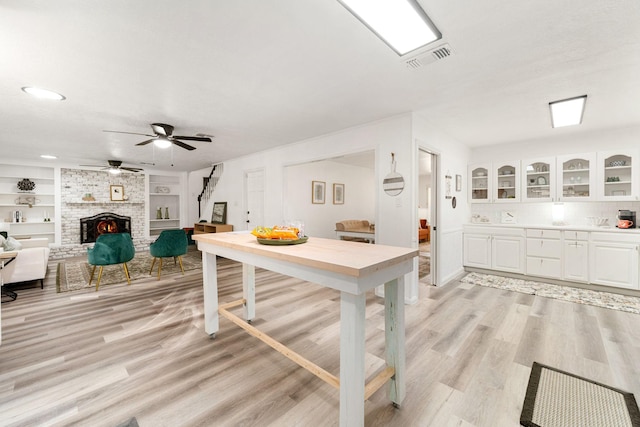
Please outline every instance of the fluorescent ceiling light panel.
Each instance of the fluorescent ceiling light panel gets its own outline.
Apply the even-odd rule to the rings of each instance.
[[[441,34],[420,6],[415,0],[337,0],[395,51],[400,55],[402,55],[426,45],[441,38]]]
[[[41,99],[56,100],[60,101],[67,99],[62,95],[57,93],[49,90],[33,87],[22,87],[22,90],[26,93]]]
[[[57,156],[53,155],[50,155],[44,154],[40,156],[41,158],[48,159],[57,159]]]
[[[549,104],[551,115],[552,127],[555,128],[566,126],[577,125],[582,122],[587,95],[582,96],[558,101],[550,102]]]

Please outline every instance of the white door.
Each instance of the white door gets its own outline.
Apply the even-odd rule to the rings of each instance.
[[[250,171],[245,173],[246,216],[247,230],[252,230],[257,226],[264,226],[264,170],[262,169]]]
[[[492,250],[492,269],[517,273],[524,273],[524,239],[520,237],[508,236],[493,236],[491,248]]]
[[[563,279],[578,282],[588,282],[588,248],[587,241],[567,240],[564,244],[563,273]]]
[[[487,234],[464,234],[464,246],[463,250],[464,256],[464,266],[491,269],[491,236]]]
[[[590,282],[597,284],[606,285],[625,288],[638,289],[638,257],[639,259],[638,245],[634,243],[606,242],[592,242],[589,252],[590,258]]]

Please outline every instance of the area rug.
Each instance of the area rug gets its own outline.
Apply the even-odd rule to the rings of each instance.
[[[91,286],[88,285],[92,267],[84,260],[78,261],[62,261],[58,264],[56,282],[57,292],[64,292],[94,287],[98,276],[99,268],[97,268]],[[136,280],[157,276],[158,260],[155,264],[153,275],[149,274],[153,258],[148,251],[136,252],[133,259],[127,264],[132,282]],[[119,264],[104,267],[100,287],[111,284],[126,282],[123,266]],[[202,268],[201,251],[190,251],[182,257],[183,266],[185,271]],[[174,263],[173,258],[163,258],[162,277],[175,273],[180,273],[179,263]]]
[[[534,362],[532,368],[521,415],[520,424],[526,427],[556,427],[595,426],[640,427],[640,412],[633,394]]]
[[[472,272],[461,279],[461,282],[477,285],[513,291],[572,302],[576,303],[585,304],[633,313],[640,314],[640,298],[631,296],[627,296],[608,292],[597,291],[545,283]]]
[[[430,272],[430,262],[431,258],[427,256],[420,255],[419,258],[419,279],[426,277]]]

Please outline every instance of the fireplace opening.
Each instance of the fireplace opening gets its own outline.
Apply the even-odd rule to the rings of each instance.
[[[95,242],[98,236],[102,234],[113,233],[127,233],[131,234],[131,217],[108,212],[104,212],[90,217],[80,218],[80,231],[81,243],[90,243]]]

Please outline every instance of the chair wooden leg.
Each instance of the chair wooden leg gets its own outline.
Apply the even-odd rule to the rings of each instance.
[[[100,282],[101,281],[101,277],[103,272],[103,266],[100,266],[98,278],[96,284],[96,291],[98,291]]]
[[[155,264],[156,260],[156,257],[154,257],[152,263],[149,274],[150,275],[152,274],[153,268]]]
[[[90,276],[90,280],[88,284],[90,286],[96,269],[96,265],[94,265],[92,269],[91,275]]]
[[[161,256],[159,259],[158,276],[158,280],[160,280],[161,276],[162,265],[163,263],[163,259]]]
[[[124,265],[123,266],[124,270],[129,286],[131,283],[130,277],[128,269],[126,262],[122,264]]]
[[[180,268],[182,272],[183,276],[184,275],[184,271],[183,264],[181,258],[181,256],[177,256],[177,258],[179,262]]]

